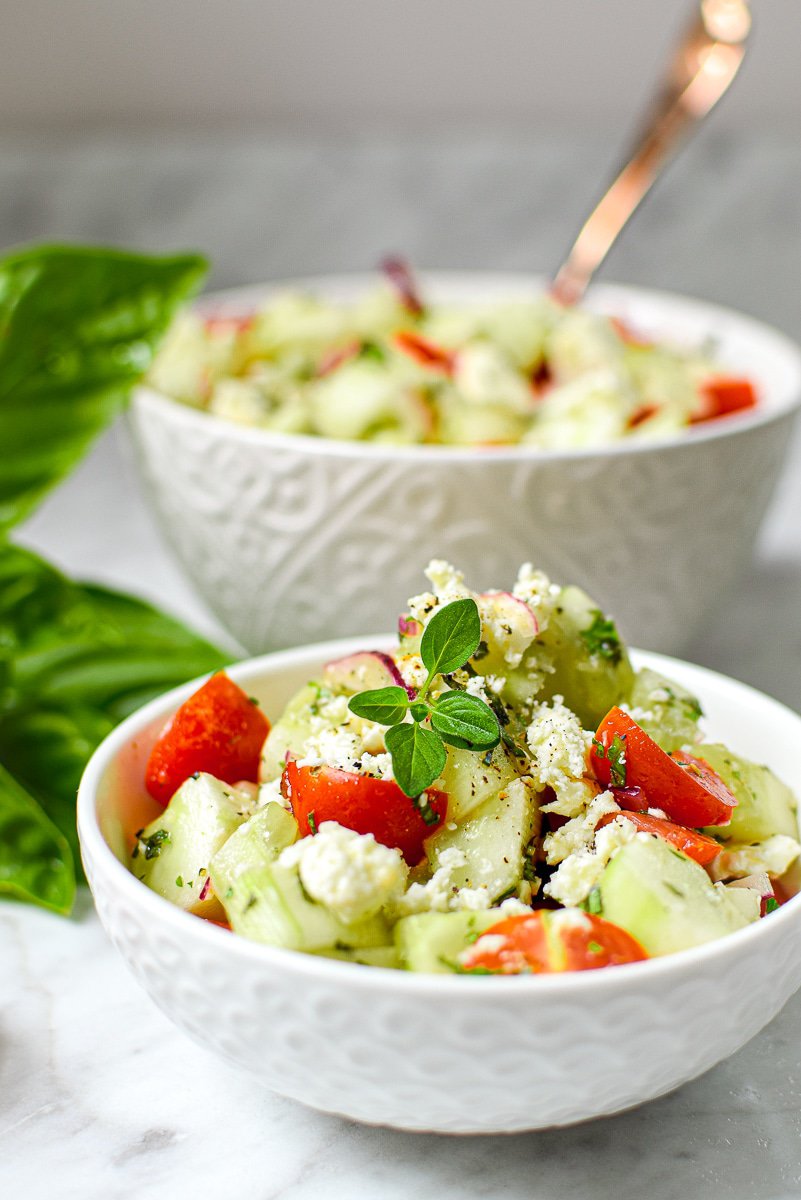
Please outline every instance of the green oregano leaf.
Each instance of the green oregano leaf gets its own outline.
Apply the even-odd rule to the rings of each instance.
[[[474,654],[481,640],[481,623],[477,603],[471,598],[465,598],[447,603],[435,613],[427,624],[421,640],[420,653],[424,664],[430,674],[445,674],[457,670]]]
[[[385,725],[394,725],[402,722],[409,705],[409,699],[405,690],[399,686],[390,686],[366,691],[352,697],[347,706],[356,716]]]
[[[439,734],[416,723],[404,723],[395,725],[388,729],[385,738],[387,749],[391,755],[395,778],[402,791],[410,797],[416,797],[433,783],[443,771],[447,757],[445,747]]]
[[[450,691],[439,697],[434,706],[431,716],[431,725],[446,742],[457,747],[476,751],[489,750],[499,743],[501,732],[495,713],[479,698],[463,691]]]

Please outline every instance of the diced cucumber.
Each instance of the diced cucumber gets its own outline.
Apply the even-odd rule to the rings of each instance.
[[[350,950],[340,949],[326,949],[313,952],[319,956],[371,966],[377,966],[392,969],[400,969],[402,965],[398,951],[395,946],[377,946]]]
[[[738,802],[730,822],[723,826],[711,827],[706,831],[720,840],[741,843],[754,843],[763,841],[775,834],[783,834],[798,840],[799,830],[796,799],[791,790],[767,767],[753,763],[735,754],[719,743],[697,746],[696,753],[718,773],[735,796]]]
[[[703,868],[656,837],[641,835],[620,849],[607,866],[600,881],[601,916],[624,929],[639,941],[649,955],[660,956],[708,942],[745,926],[750,922],[725,890],[714,886]]]
[[[627,652],[613,625],[609,631],[604,624],[606,619],[591,598],[577,586],[562,588],[547,627],[536,637],[519,668],[508,675],[507,694],[514,703],[528,699],[530,669],[539,665],[546,667],[544,683],[537,695],[539,699],[550,700],[556,695],[563,695],[565,703],[579,718],[584,728],[595,729],[609,709],[630,693],[634,680],[634,674]]]
[[[324,906],[309,899],[303,888],[296,868],[274,863],[250,867],[240,873],[232,885],[221,897],[229,921],[234,931],[253,940],[280,947],[303,951],[313,951],[330,948],[347,950],[388,945],[392,939],[386,921],[378,915],[363,921],[346,924],[337,918]]]
[[[450,879],[452,888],[482,888],[487,890],[490,903],[514,890],[523,878],[524,853],[531,839],[538,832],[540,817],[537,797],[527,782],[517,778],[484,803],[453,830],[444,825],[426,842],[426,853],[432,868],[436,869],[443,851],[456,848],[463,854],[464,865],[452,868]]]
[[[760,918],[762,906],[762,894],[753,888],[727,887],[723,883],[715,885],[718,889],[725,888],[726,899],[734,904],[749,923]]]
[[[244,821],[247,814],[242,810],[243,799],[233,788],[208,774],[198,774],[185,781],[173,797],[163,814],[139,833],[132,857],[132,872],[149,887],[177,906],[203,916],[219,915],[219,906],[211,891],[201,900],[211,858]]]
[[[299,690],[288,703],[280,718],[271,728],[263,748],[260,772],[260,778],[266,782],[280,777],[284,769],[288,750],[298,755],[312,731],[312,721],[320,694],[320,684],[308,684]]]
[[[637,672],[628,702],[634,719],[668,754],[695,742],[697,735],[697,723],[702,714],[700,703],[694,695],[679,685],[649,668],[644,668]]]
[[[427,912],[401,918],[397,923],[394,930],[395,943],[402,964],[406,970],[431,973],[453,973],[453,967],[449,965],[457,961],[459,954],[470,945],[484,932],[504,917],[499,908],[479,911]]]
[[[447,761],[437,786],[448,795],[448,806],[447,817],[449,822],[461,822],[481,805],[496,795],[519,775],[516,760],[502,743],[486,754],[479,754],[474,751],[451,746],[447,746]]]
[[[260,809],[234,832],[212,858],[209,867],[212,883],[217,895],[223,896],[234,886],[239,875],[245,870],[274,862],[283,850],[296,840],[298,829],[295,818],[278,803],[270,802]]]

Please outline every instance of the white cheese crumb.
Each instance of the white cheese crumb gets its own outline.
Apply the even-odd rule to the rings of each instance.
[[[288,799],[281,794],[281,778],[280,774],[276,779],[259,785],[257,806],[258,810],[264,807],[269,803],[276,803],[291,812],[291,806]]]
[[[529,769],[539,791],[550,786],[556,794],[556,800],[543,808],[545,812],[553,812],[572,818],[578,816],[598,791],[598,785],[587,776],[588,764],[587,756],[592,742],[592,734],[583,730],[577,717],[564,704],[562,696],[555,696],[551,705],[542,703],[535,706],[526,736],[532,759]]]
[[[381,908],[401,895],[407,879],[407,868],[399,850],[377,843],[372,834],[360,834],[329,821],[321,824],[316,835],[305,838],[284,850],[279,860],[282,866],[297,866],[301,882],[307,893],[346,923],[362,920],[377,913]]]
[[[647,839],[650,835],[638,833],[633,823],[623,818],[618,818],[596,833],[594,850],[584,850],[565,859],[544,887],[544,893],[568,907],[578,906],[586,899],[593,887],[597,886],[609,861],[622,846],[638,837]]]
[[[784,874],[801,853],[801,845],[794,839],[786,835],[777,834],[760,843],[749,845],[733,845],[725,849],[715,860],[713,866],[715,876],[719,879],[735,877],[740,878],[764,872],[771,876],[778,877]]]
[[[546,860],[549,865],[558,864],[570,856],[590,848],[595,839],[596,827],[603,816],[621,811],[611,792],[606,791],[593,798],[586,810],[555,831],[546,835],[543,844]]]

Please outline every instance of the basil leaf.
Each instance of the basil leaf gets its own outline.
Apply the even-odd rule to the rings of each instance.
[[[438,778],[445,766],[447,754],[441,739],[437,734],[424,728],[419,724],[404,723],[395,725],[388,730],[385,739],[387,748],[391,756],[395,778],[402,791],[410,797],[415,797],[427,788]]]
[[[446,674],[456,670],[468,660],[478,647],[481,637],[481,623],[477,605],[471,597],[449,602],[435,613],[424,630],[421,642],[420,653],[424,664],[430,674]]]
[[[500,728],[496,716],[480,698],[461,691],[450,691],[441,696],[437,701],[431,713],[431,725],[445,741],[457,747],[478,751],[487,750],[497,745],[500,739]]]
[[[92,751],[121,718],[161,692],[190,678],[212,672],[230,661],[226,655],[145,603],[105,589],[73,583],[34,554],[19,547],[0,543],[0,765],[45,812],[78,858],[75,828],[75,796],[82,771]],[[29,851],[29,841],[22,839],[8,848],[19,868],[42,873],[48,860]]]
[[[75,584],[33,553],[11,544],[0,545],[0,648],[11,674],[5,685],[14,705],[31,696],[41,708],[90,708],[116,722],[169,687],[218,669],[232,660],[218,649],[146,603],[105,588]],[[0,724],[6,719],[0,709]]]
[[[63,914],[68,914],[74,901],[75,881],[72,856],[65,840],[29,794],[0,765],[0,894],[5,893],[19,900],[35,903]]]
[[[123,407],[130,389],[149,367],[157,343],[179,305],[195,290],[207,268],[203,259],[195,255],[154,258],[114,250],[63,246],[27,248],[0,261],[0,445],[4,461],[0,479],[0,533],[27,517],[47,491],[70,471],[95,437]]]
[[[401,686],[389,686],[379,689],[368,690],[352,697],[347,706],[357,716],[385,725],[394,725],[402,721],[408,708],[408,695]]]

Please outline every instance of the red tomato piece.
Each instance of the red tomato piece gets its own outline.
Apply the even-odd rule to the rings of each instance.
[[[693,418],[693,423],[698,423],[755,407],[758,402],[756,391],[752,382],[746,378],[719,376],[708,379],[701,384],[699,390],[702,403],[701,409]]]
[[[226,782],[257,781],[261,751],[270,728],[269,722],[256,703],[221,671],[214,675],[179,708],[154,745],[146,767],[146,787],[151,796],[165,807],[183,781],[198,772],[207,772]]]
[[[647,798],[649,807],[662,809],[673,822],[691,828],[727,824],[737,801],[718,774],[701,759],[682,753],[669,755],[627,714],[617,707],[613,707],[598,727],[590,754],[592,766],[597,779],[606,786],[625,788],[641,788]]]
[[[311,833],[325,821],[334,821],[361,834],[372,833],[377,841],[387,846],[398,848],[409,865],[414,867],[424,856],[424,841],[444,823],[447,807],[447,797],[444,793],[430,790],[425,793],[423,805],[406,795],[394,781],[377,779],[329,766],[301,767],[289,761],[282,777],[282,791],[289,801],[302,836]]]
[[[423,366],[433,370],[437,370],[449,375],[453,374],[454,364],[454,357],[452,353],[438,346],[429,340],[412,331],[402,330],[395,333],[393,339],[397,348]]]
[[[595,969],[643,960],[648,957],[641,945],[626,931],[598,916],[574,912],[540,910],[505,919],[490,927],[460,959],[465,971],[485,972],[505,974],[544,973]]]
[[[712,838],[680,825],[646,813],[631,811],[623,811],[619,813],[609,813],[604,815],[599,822],[597,828],[607,825],[618,816],[624,817],[635,825],[640,831],[657,835],[700,865],[705,866],[712,862],[722,850],[721,845]]]

